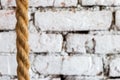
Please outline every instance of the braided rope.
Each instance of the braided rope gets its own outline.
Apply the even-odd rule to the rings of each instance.
[[[16,40],[17,52],[17,57],[16,55],[18,65],[17,68],[17,72],[18,80],[30,80],[29,73],[29,65],[30,67],[29,60],[29,52],[28,37],[28,0],[16,0],[17,9],[16,10],[16,17],[17,21],[16,26],[16,32],[17,36]]]

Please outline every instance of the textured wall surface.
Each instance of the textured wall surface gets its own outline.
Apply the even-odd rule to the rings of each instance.
[[[29,38],[30,54],[29,58],[31,63],[30,72],[31,80],[120,80],[120,0],[29,0]],[[16,20],[15,15],[16,5],[15,0],[0,0],[0,80],[17,80],[16,71],[17,64],[16,61],[16,37],[15,28]]]

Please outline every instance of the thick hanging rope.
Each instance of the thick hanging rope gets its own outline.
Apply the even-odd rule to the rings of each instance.
[[[29,73],[29,65],[30,67],[29,60],[29,52],[28,37],[28,0],[16,0],[17,9],[16,10],[16,17],[17,21],[16,26],[16,32],[17,36],[16,40],[17,52],[17,57],[16,55],[17,59],[18,66],[17,68],[17,72],[18,80],[30,80]]]

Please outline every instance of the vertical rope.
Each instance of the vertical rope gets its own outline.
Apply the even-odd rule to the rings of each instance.
[[[16,10],[16,17],[17,21],[16,26],[16,32],[17,36],[16,40],[17,52],[17,57],[16,55],[18,65],[17,68],[17,72],[18,80],[30,80],[29,73],[29,65],[30,67],[29,60],[29,52],[28,37],[28,0],[16,0],[17,9]]]

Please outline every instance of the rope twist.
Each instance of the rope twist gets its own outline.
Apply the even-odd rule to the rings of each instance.
[[[17,53],[17,57],[16,55],[18,65],[17,68],[17,72],[18,80],[30,80],[29,73],[29,69],[30,65],[29,60],[29,52],[28,37],[28,0],[16,0],[16,6],[17,4],[16,13],[16,17],[17,21],[16,26],[16,34],[17,36],[16,41]]]

